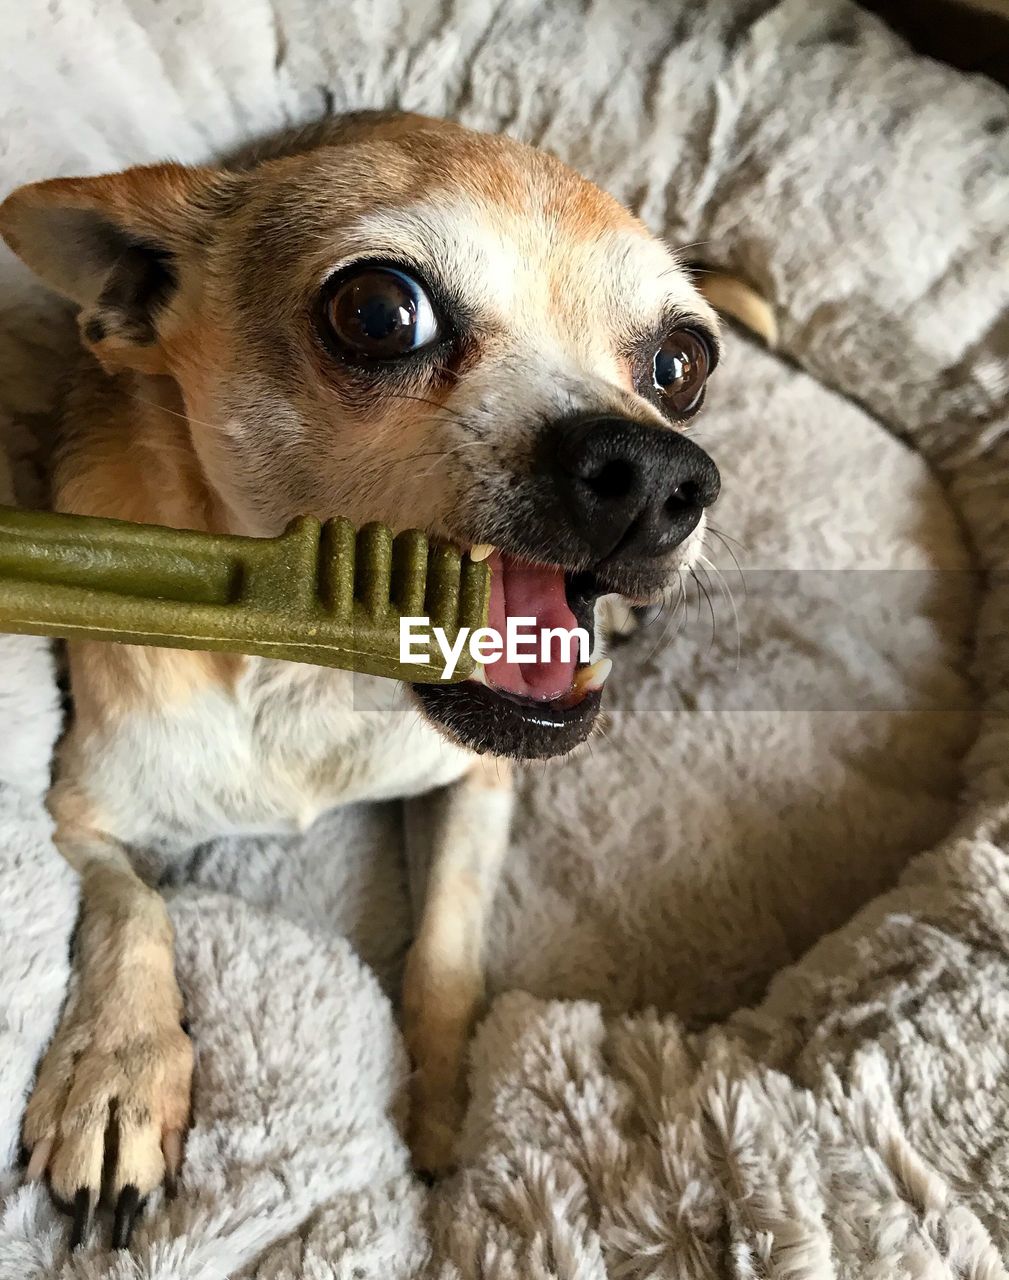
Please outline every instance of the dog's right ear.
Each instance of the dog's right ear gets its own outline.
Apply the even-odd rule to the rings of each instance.
[[[208,227],[229,186],[231,176],[216,170],[164,164],[93,178],[54,179],[21,187],[0,204],[0,233],[11,248],[49,286],[81,305],[79,324],[85,342],[109,369],[129,367],[157,373],[163,370],[157,318],[175,291],[183,265],[199,255],[208,238]]]

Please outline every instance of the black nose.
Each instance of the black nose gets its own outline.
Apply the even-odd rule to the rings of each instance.
[[[705,508],[714,502],[720,489],[720,477],[714,462],[700,447],[679,432],[614,416],[564,421],[554,425],[554,468],[556,485],[574,530],[602,558],[614,554],[653,558],[665,556],[695,529]]]

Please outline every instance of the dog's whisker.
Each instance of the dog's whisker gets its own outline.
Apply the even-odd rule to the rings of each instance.
[[[703,554],[698,554],[698,560],[707,569],[718,584],[732,611],[736,640],[736,670],[739,670],[741,663],[741,630],[738,612],[731,588],[718,567]]]
[[[644,621],[639,621],[638,625],[640,630],[647,631],[656,625],[657,622],[667,618],[667,614],[669,601],[664,598],[659,605],[658,612],[653,616]]]
[[[646,658],[646,662],[650,662],[669,639],[679,634],[681,617],[685,618],[685,595],[682,578],[683,570],[679,570],[675,584],[677,591],[677,596],[673,609],[665,616],[662,629]],[[666,614],[666,605],[663,604],[663,614]],[[669,636],[672,627],[672,637]]]
[[[418,479],[427,479],[436,471],[439,464],[460,451],[463,447],[483,444],[483,440],[468,440],[466,441],[458,442],[452,447],[442,450],[436,450],[407,455],[402,461],[411,461],[417,458],[430,457],[435,459],[431,466],[419,475]]]
[[[716,582],[722,595],[732,604],[733,602],[732,592],[724,575],[719,567],[703,553],[698,552],[697,559],[699,564],[703,565],[706,571]]]
[[[408,393],[390,391],[385,393],[391,398],[407,400],[425,405],[464,423],[466,422],[465,415],[458,411],[429,398]]]
[[[439,374],[448,377],[456,384],[460,383],[461,378],[459,373],[448,366],[440,364],[433,365],[433,369]]]
[[[712,243],[712,239],[704,239],[682,245],[671,246],[677,258],[693,249],[701,248]],[[682,268],[679,266],[668,268],[659,275],[661,277],[678,275]]]
[[[681,574],[677,580],[677,597],[675,607],[668,619],[659,640],[660,646],[673,641],[681,634],[688,623],[688,607],[686,591],[681,570]]]
[[[130,390],[130,398],[135,402],[165,413],[184,422],[211,430],[218,430],[218,425],[195,417],[191,414],[175,410],[160,402],[143,397]],[[441,417],[432,415],[418,425],[423,426],[447,422],[453,423],[464,420],[462,414],[422,397],[408,396],[401,393],[391,393],[397,398],[411,399],[437,409]],[[460,448],[467,444],[478,444],[483,442],[468,440],[457,443],[452,449]],[[405,456],[404,461],[414,457],[432,456],[431,452]]]
[[[397,461],[401,462],[433,457],[438,458],[447,457],[460,451],[465,448],[479,445],[484,442],[480,440],[465,440],[443,449],[425,449],[397,456]]]
[[[744,597],[748,597],[748,586],[744,570],[740,564],[738,559],[730,546],[723,542],[723,548],[732,561],[735,571],[739,578]],[[716,533],[714,536],[719,537]]]
[[[696,570],[692,567],[689,572],[699,592],[698,603],[698,621],[700,617],[700,598],[702,594],[709,610],[711,622],[711,632],[707,652],[713,647],[717,629],[717,623],[713,603],[710,592],[705,584],[701,579]]]
[[[744,542],[729,535],[715,526],[709,521],[706,527],[706,531],[709,531],[727,543],[731,543],[738,547],[744,553],[751,549]]]
[[[189,414],[172,409],[162,403],[139,396],[131,390],[128,397],[135,402],[165,413],[186,423],[203,427],[209,430],[218,430],[216,425],[196,418]]]
[[[732,561],[735,571],[739,578],[744,600],[749,600],[749,588],[745,573],[735,552],[724,534],[709,524],[705,530],[702,545],[710,545],[707,541],[708,533],[719,540],[724,550]],[[722,578],[728,591],[728,583],[720,568],[718,572]]]

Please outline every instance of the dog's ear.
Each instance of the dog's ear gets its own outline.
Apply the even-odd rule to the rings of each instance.
[[[17,189],[0,206],[0,233],[11,248],[48,285],[80,305],[79,326],[84,340],[108,369],[127,367],[152,372],[165,371],[156,320],[178,287],[181,270],[199,255],[207,240],[215,209],[220,207],[231,176],[214,170],[167,164],[136,168],[108,176],[48,180]]]

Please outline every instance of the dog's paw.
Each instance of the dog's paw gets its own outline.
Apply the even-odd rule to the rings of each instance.
[[[97,1000],[79,999],[71,1004],[44,1059],[24,1118],[24,1145],[30,1153],[26,1177],[34,1181],[47,1175],[54,1200],[73,1217],[71,1249],[86,1240],[100,1195],[105,1194],[114,1206],[112,1247],[126,1248],[146,1197],[165,1179],[168,1193],[172,1194],[182,1155],[183,1134],[188,1123],[194,1057],[192,1043],[178,1021],[174,1000],[165,1000],[166,1009],[158,1009],[158,1002],[108,990]]]

